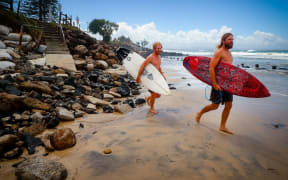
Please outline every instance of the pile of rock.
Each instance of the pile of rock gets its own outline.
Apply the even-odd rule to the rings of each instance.
[[[110,45],[91,37],[87,34],[81,31],[70,30],[66,29],[65,32],[66,42],[69,48],[70,52],[73,56],[76,65],[78,70],[84,70],[82,69],[89,70],[94,68],[106,70],[108,67],[112,67],[115,64],[119,64],[119,61],[115,53],[117,46]]]
[[[76,63],[78,71],[74,72],[53,66],[39,65],[31,63],[26,59],[27,55],[18,59],[12,58],[14,65],[9,67],[0,68],[0,157],[9,158],[15,158],[22,154],[23,148],[27,148],[29,154],[34,154],[36,146],[45,146],[46,150],[63,149],[71,147],[77,142],[73,131],[68,129],[58,130],[40,139],[35,136],[41,133],[47,128],[54,128],[58,125],[60,121],[73,121],[76,117],[81,117],[86,113],[112,113],[116,111],[122,113],[130,111],[139,104],[145,103],[145,100],[141,98],[136,99],[135,95],[139,95],[140,86],[135,81],[118,63],[117,57],[115,56],[114,47],[106,45],[91,38],[85,41],[93,44],[97,49],[93,55],[89,56],[93,49],[88,49],[88,51],[80,55],[80,51],[75,51],[79,54],[74,54],[74,57],[80,61],[85,61],[85,65],[80,63]],[[74,49],[80,49],[77,44]],[[98,56],[102,58],[96,58]]]

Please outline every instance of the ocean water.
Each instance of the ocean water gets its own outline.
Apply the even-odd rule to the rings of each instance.
[[[246,51],[231,51],[234,59],[233,65],[240,67],[253,75],[263,83],[269,90],[272,96],[277,95],[288,97],[288,51],[262,51],[248,50]],[[182,62],[185,56],[167,56],[162,58],[162,66],[169,68],[176,70],[183,78],[193,76],[183,67]],[[177,52],[182,53],[191,56],[203,56],[212,57],[214,53],[213,51],[192,51],[170,50],[166,51]],[[203,86],[203,83],[196,79],[190,79],[191,83],[195,85]],[[255,67],[256,63],[260,67],[258,68]]]

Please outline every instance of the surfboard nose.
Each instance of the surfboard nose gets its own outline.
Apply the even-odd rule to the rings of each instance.
[[[130,50],[125,48],[118,48],[116,51],[117,56],[119,59],[121,61],[127,57],[130,52]]]

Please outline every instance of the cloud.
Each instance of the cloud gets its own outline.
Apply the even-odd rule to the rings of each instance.
[[[209,50],[214,49],[219,42],[221,37],[224,33],[231,32],[233,33],[232,28],[228,27],[224,25],[219,29],[212,29],[206,32],[204,32],[198,29],[193,29],[188,31],[184,31],[180,30],[176,33],[166,32],[160,32],[157,28],[154,22],[142,25],[132,26],[124,22],[118,22],[119,28],[117,32],[113,32],[112,38],[116,38],[122,36],[122,35],[130,38],[134,42],[138,42],[146,39],[149,43],[146,47],[151,47],[153,42],[160,41],[163,45],[164,49],[172,49],[195,50]],[[235,35],[234,40],[234,49],[253,49],[257,50],[262,49],[268,50],[267,49],[288,49],[288,41],[281,38],[271,33],[263,32],[256,30],[252,35],[246,36],[239,35]]]

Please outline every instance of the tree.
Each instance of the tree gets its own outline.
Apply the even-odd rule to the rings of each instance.
[[[111,40],[111,36],[114,30],[117,31],[118,29],[118,25],[114,23],[104,19],[94,19],[91,23],[90,21],[89,28],[90,32],[94,33],[94,34],[98,33],[103,36],[103,41],[108,42]]]
[[[148,45],[149,42],[148,41],[144,39],[144,40],[140,42],[140,43],[143,49],[146,45]]]
[[[31,18],[34,18],[39,20],[40,21],[46,21],[48,18],[49,14],[49,10],[51,7],[51,13],[55,20],[58,16],[58,0],[26,0],[23,5],[21,9],[21,12],[27,16]]]
[[[13,8],[14,0],[0,0],[0,8],[11,9],[9,10],[13,11]]]

